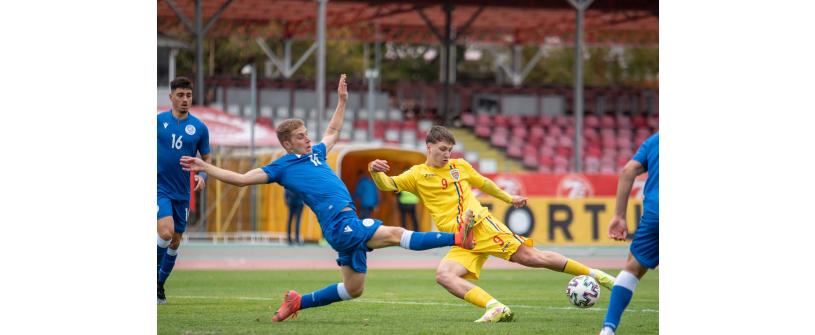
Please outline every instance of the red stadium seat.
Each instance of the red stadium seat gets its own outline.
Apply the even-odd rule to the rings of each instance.
[[[643,116],[636,116],[632,118],[632,124],[634,128],[642,128],[647,126],[647,121],[645,117]]]
[[[600,122],[598,117],[594,115],[586,115],[584,119],[584,127],[589,128],[596,128],[600,126]]]
[[[551,136],[558,137],[562,135],[563,133],[562,129],[560,127],[553,125],[549,126],[548,126],[546,130],[546,134]]]
[[[490,138],[490,143],[494,146],[501,148],[506,148],[508,144],[506,134],[497,133],[497,132],[492,134]]]
[[[480,125],[476,126],[475,131],[474,130],[475,135],[481,138],[487,138],[491,135],[491,131],[489,127],[485,125]]]
[[[553,124],[553,119],[550,115],[544,114],[542,115],[541,115],[536,118],[537,120],[536,124],[542,126],[547,126]]]
[[[604,115],[601,119],[601,127],[606,128],[614,128],[615,126],[615,121],[613,117],[609,115]]]
[[[524,138],[528,136],[528,132],[525,126],[523,125],[517,125],[512,127],[512,135],[518,137]]]
[[[517,114],[513,114],[509,116],[509,125],[510,125],[514,127],[519,126],[525,126],[525,123],[522,116]]]
[[[474,114],[469,112],[465,112],[461,114],[461,120],[462,124],[470,128],[474,128],[474,127],[476,123],[476,118]]]
[[[503,126],[505,127],[509,125],[509,120],[506,116],[499,114],[498,114],[494,116],[493,121],[494,125],[499,126]]]
[[[537,156],[533,155],[529,156],[525,155],[522,160],[522,165],[527,168],[534,169],[538,168],[538,161]]]
[[[519,158],[523,157],[523,153],[522,148],[523,147],[511,144],[507,146],[507,156],[511,158]]]

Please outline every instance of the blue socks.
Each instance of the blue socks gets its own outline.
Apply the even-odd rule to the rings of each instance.
[[[158,274],[158,283],[164,283],[169,276],[174,266],[177,256],[177,250],[170,249],[166,249],[166,253],[161,264]]]
[[[631,300],[634,291],[639,280],[632,274],[626,271],[621,271],[616,278],[615,283],[612,289],[611,296],[606,316],[604,322],[604,327],[610,327],[616,331],[623,313]]]
[[[171,240],[164,240],[159,237],[157,239],[157,273],[160,272],[161,266],[165,255]]]
[[[402,236],[400,242],[400,246],[406,249],[415,250],[424,250],[447,246],[451,246],[455,244],[455,234],[451,233],[433,232],[423,232],[405,231]]]
[[[306,294],[302,295],[300,309],[303,309],[327,305],[342,300],[348,300],[353,298],[348,293],[343,283],[339,283],[337,284],[332,284],[322,289]]]

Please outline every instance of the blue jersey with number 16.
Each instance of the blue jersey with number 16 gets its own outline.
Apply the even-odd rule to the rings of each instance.
[[[171,110],[157,114],[157,191],[172,199],[179,200],[189,200],[190,190],[189,172],[183,170],[180,164],[180,157],[185,156],[195,157],[197,153],[204,155],[210,152],[208,128],[201,120],[190,114],[183,120],[176,119],[172,114]]]

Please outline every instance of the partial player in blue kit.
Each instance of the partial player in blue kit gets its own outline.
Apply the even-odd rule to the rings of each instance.
[[[339,138],[339,131],[342,126],[347,95],[346,76],[342,74],[338,89],[338,105],[325,132],[321,143],[312,145],[303,121],[298,119],[285,120],[278,125],[276,130],[279,141],[288,153],[262,168],[256,168],[244,174],[216,167],[196,157],[182,157],[180,161],[186,171],[204,171],[214,178],[238,186],[243,186],[275,182],[301,195],[304,201],[316,214],[324,237],[338,254],[337,263],[341,268],[343,281],[301,296],[295,291],[286,291],[284,301],[272,318],[273,322],[280,322],[302,309],[327,305],[334,302],[352,299],[362,295],[365,280],[367,252],[380,248],[397,245],[410,250],[422,250],[455,245],[467,249],[473,249],[472,221],[460,225],[457,233],[429,232],[412,232],[399,227],[384,226],[380,220],[357,217],[353,200],[346,186],[329,166],[326,160],[327,155]]]
[[[631,300],[634,291],[640,279],[644,276],[648,269],[656,268],[659,263],[659,133],[648,138],[640,147],[631,161],[626,164],[619,177],[615,215],[609,226],[609,236],[616,240],[625,240],[627,236],[626,215],[628,200],[636,176],[648,172],[648,177],[644,187],[643,214],[635,232],[625,268],[617,276],[612,291],[608,309],[600,335],[613,335],[616,331],[623,313]]]
[[[208,129],[202,121],[189,113],[192,102],[192,81],[180,76],[171,82],[170,98],[173,109],[157,114],[157,234],[158,304],[166,304],[164,285],[174,266],[182,236],[186,228],[189,211],[190,185],[189,172],[184,171],[178,162],[182,156],[195,156],[198,152],[203,159],[208,161],[210,150]],[[205,185],[205,174],[201,173],[195,176],[195,190],[203,189]]]

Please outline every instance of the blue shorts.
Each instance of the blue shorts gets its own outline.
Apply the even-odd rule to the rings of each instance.
[[[641,265],[650,269],[656,268],[659,263],[659,222],[658,218],[654,218],[643,216],[634,234],[633,240],[630,247],[630,251],[635,258]]]
[[[363,220],[358,218],[354,211],[348,211],[338,214],[335,225],[336,228],[325,236],[327,241],[338,254],[337,262],[338,266],[349,266],[355,271],[361,273],[366,273],[367,269],[367,252],[373,251],[365,245],[372,237],[378,228],[382,224],[382,220],[367,218]]]
[[[157,196],[158,209],[157,220],[168,216],[172,216],[174,223],[174,231],[178,233],[184,233],[185,231],[188,217],[189,207],[189,200],[175,200],[170,198],[163,194],[159,193]]]

